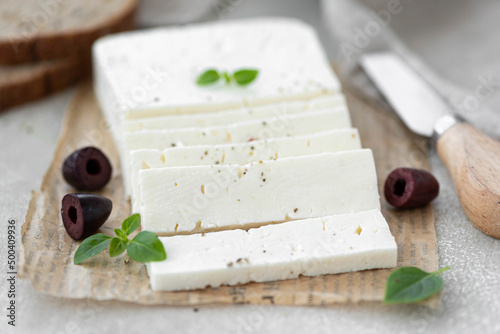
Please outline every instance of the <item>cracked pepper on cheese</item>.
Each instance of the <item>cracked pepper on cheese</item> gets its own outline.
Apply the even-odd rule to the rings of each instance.
[[[271,222],[278,222],[290,219],[299,219],[365,211],[380,208],[376,174],[371,151],[367,149],[332,153],[327,153],[266,161],[261,161],[245,165],[174,167],[151,169],[144,169],[139,172],[141,200],[140,210],[143,230],[147,230],[157,233],[187,233],[265,225]]]
[[[379,268],[391,268],[397,265],[397,248],[388,226],[378,209],[359,213],[324,217],[293,221],[275,225],[270,225],[248,231],[236,230],[183,236],[165,237],[160,238],[168,254],[167,261],[148,263],[148,272],[150,276],[152,289],[169,291],[199,289],[212,286],[244,284],[252,281],[260,282],[295,278],[301,275],[310,276]]]
[[[131,160],[132,212],[140,212],[139,170],[143,169],[171,167],[215,165],[240,165],[265,160],[269,160],[328,152],[362,149],[357,129],[346,128],[315,133],[311,135],[275,138],[230,144],[193,146],[173,147],[164,150],[150,149],[133,150],[130,156]]]

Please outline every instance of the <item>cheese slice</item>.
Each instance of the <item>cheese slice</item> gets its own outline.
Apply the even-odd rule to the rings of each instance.
[[[378,210],[293,221],[247,230],[235,230],[183,236],[160,237],[168,256],[165,261],[148,263],[147,267],[152,289],[166,291],[202,289],[208,286],[234,285],[252,282],[261,282],[296,278],[300,275],[311,276],[381,268],[391,268],[397,266],[397,246],[385,220]]]
[[[345,98],[342,94],[335,95],[316,98],[309,100],[276,103],[263,106],[251,107],[213,112],[209,112],[198,114],[189,114],[164,116],[125,120],[123,123],[123,131],[130,132],[146,129],[158,129],[156,130],[194,127],[202,127],[235,123],[255,119],[260,119],[272,117],[277,117],[292,114],[300,113],[306,111],[311,111],[336,108],[347,108]]]
[[[262,160],[268,160],[329,152],[362,149],[357,129],[346,128],[344,129],[334,130],[302,136],[278,138],[266,140],[258,140],[249,142],[232,144],[192,146],[169,148],[164,150],[144,149],[132,151],[130,155],[131,165],[131,183],[132,187],[131,200],[133,212],[140,212],[139,170],[143,169],[188,166],[219,165],[225,165],[234,164],[241,165]]]
[[[372,153],[369,149],[287,158],[241,165],[180,167],[173,167],[141,170],[139,173],[141,202],[140,211],[143,229],[162,234],[189,233],[261,226],[273,222],[371,210],[380,208],[376,174]]]
[[[144,130],[125,134],[125,150],[120,155],[122,162],[126,192],[130,196],[132,189],[130,180],[131,176],[131,169],[129,155],[131,151],[141,149],[163,149],[176,146],[217,144],[246,142],[250,140],[302,135],[339,128],[344,128],[352,126],[347,109],[309,112],[275,117],[231,124],[200,128],[190,128],[167,130]]]

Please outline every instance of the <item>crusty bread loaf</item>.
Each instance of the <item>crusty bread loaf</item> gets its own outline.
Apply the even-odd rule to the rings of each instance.
[[[37,62],[38,63],[4,66],[0,66],[0,111],[13,106],[39,99],[53,92],[63,89],[89,73],[90,73],[90,55],[82,57],[76,57],[58,60]]]
[[[5,64],[23,63],[43,60],[73,57],[89,50],[93,42],[99,37],[106,34],[131,29],[134,25],[134,18],[137,5],[137,0],[16,0],[0,1],[0,63]]]

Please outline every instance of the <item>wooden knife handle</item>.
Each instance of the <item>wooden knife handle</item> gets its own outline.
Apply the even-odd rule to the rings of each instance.
[[[437,150],[438,154],[446,166],[453,179],[462,208],[469,219],[477,228],[486,234],[500,240],[500,143],[490,138],[468,123],[460,123],[453,126],[440,136],[437,142]]]

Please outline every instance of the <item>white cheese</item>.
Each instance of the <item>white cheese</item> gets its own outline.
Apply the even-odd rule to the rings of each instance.
[[[213,145],[192,146],[169,148],[164,150],[144,149],[132,151],[130,155],[132,193],[131,194],[132,212],[138,212],[140,207],[139,172],[142,169],[189,166],[245,164],[262,160],[269,160],[328,152],[332,152],[361,149],[358,130],[351,128],[334,130],[302,136],[278,138],[266,140],[258,140],[244,143]]]
[[[159,130],[147,130],[125,133],[125,143],[127,152],[144,148],[150,148],[163,149],[178,146],[217,144],[244,142],[251,140],[274,138],[309,134],[334,129],[347,128],[351,126],[347,109],[309,112],[270,118],[254,120],[224,125],[206,127]]]
[[[380,208],[375,169],[372,153],[369,149],[303,156],[253,163],[245,165],[174,167],[141,170],[139,173],[141,205],[140,211],[143,230],[166,234],[185,233],[260,226],[274,222],[364,211]]]
[[[349,115],[346,109],[308,112],[237,123],[201,128],[189,128],[165,130],[144,130],[125,134],[125,151],[121,153],[122,162],[126,192],[129,196],[132,190],[130,180],[131,176],[129,155],[131,151],[141,149],[163,149],[176,146],[219,144],[245,142],[256,139],[264,139],[311,134],[317,132],[340,128],[351,127]]]
[[[92,47],[97,96],[106,113],[110,115],[116,115],[116,119],[145,117],[189,111],[196,112],[235,108],[245,105],[259,105],[288,100],[304,99],[340,92],[340,84],[332,70],[314,29],[310,26],[296,19],[271,17],[234,20],[189,25],[184,27],[167,27],[116,34],[99,39]],[[244,68],[259,69],[259,75],[253,83],[243,87],[233,84],[229,86],[222,82],[213,86],[203,87],[196,85],[196,79],[201,73],[210,68],[232,72]]]
[[[159,262],[152,262],[147,265],[152,289],[166,291],[202,289],[208,286],[217,287],[224,285],[244,284],[252,281],[259,282],[296,278],[300,275],[310,276],[382,268],[391,268],[397,266],[397,246],[385,220],[378,210],[294,221],[274,225],[270,225],[247,231],[237,230],[182,236],[160,237],[168,256],[166,260]]]
[[[342,94],[335,95],[316,98],[309,100],[305,100],[290,102],[284,102],[260,106],[196,114],[189,114],[164,116],[125,120],[123,123],[123,131],[130,132],[146,129],[169,129],[193,127],[202,127],[227,124],[257,119],[281,116],[309,111],[337,108],[342,108],[347,109],[345,98]]]

